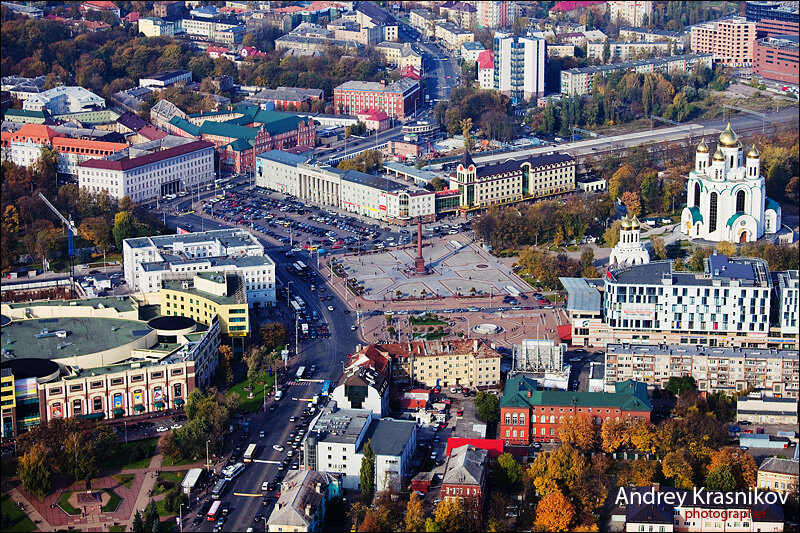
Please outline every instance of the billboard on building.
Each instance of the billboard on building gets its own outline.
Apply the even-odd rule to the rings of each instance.
[[[655,304],[633,303],[623,303],[622,306],[621,319],[637,320],[655,320]]]

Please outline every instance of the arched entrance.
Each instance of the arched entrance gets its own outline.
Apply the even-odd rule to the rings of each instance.
[[[747,231],[742,231],[740,235],[739,242],[740,243],[746,243],[747,241]]]

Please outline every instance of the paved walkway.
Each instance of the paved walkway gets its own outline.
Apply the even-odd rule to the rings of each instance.
[[[47,496],[41,501],[22,491],[18,478],[8,481],[4,489],[15,502],[22,502],[29,518],[34,521],[40,531],[55,531],[73,528],[83,531],[107,531],[110,525],[126,525],[128,531],[132,531],[132,525],[136,510],[143,511],[150,501],[159,501],[167,495],[150,496],[158,481],[158,471],[180,472],[203,465],[202,461],[191,465],[163,466],[163,455],[157,450],[147,467],[122,470],[119,474],[133,474],[134,478],[130,489],[113,479],[110,474],[95,479],[92,487],[93,491],[113,489],[122,499],[115,512],[86,515],[68,515],[56,504],[64,492],[85,490],[85,484],[81,482],[65,487]]]

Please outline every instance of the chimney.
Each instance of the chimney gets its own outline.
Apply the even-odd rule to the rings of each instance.
[[[530,397],[531,399],[532,393],[529,389],[527,392],[527,396],[529,399]]]
[[[385,79],[381,79],[380,82],[381,86],[384,87],[386,86],[386,81]]]
[[[660,490],[660,483],[653,483],[653,491],[655,492],[659,492]]]
[[[477,352],[479,348],[479,341],[478,339],[474,339],[473,342],[473,351]]]
[[[320,494],[322,494],[322,484],[321,482],[317,482],[315,485],[316,492]]]
[[[306,503],[304,508],[305,510],[305,514],[309,516],[313,515],[312,514],[312,507],[310,503]]]

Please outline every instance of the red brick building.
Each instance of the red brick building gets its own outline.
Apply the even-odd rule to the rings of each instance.
[[[372,109],[382,111],[390,117],[403,118],[412,113],[420,106],[420,87],[418,82],[409,78],[402,78],[388,86],[384,81],[378,82],[347,81],[334,89],[334,108],[336,114],[355,114],[365,109]]]
[[[442,482],[441,493],[441,498],[457,498],[461,500],[465,509],[474,509],[479,512],[483,507],[483,501],[488,473],[488,451],[471,445],[466,445],[453,449],[448,459]]]
[[[797,22],[783,21],[779,20],[763,19],[756,24],[756,33],[758,38],[779,36],[780,35],[798,35],[800,32],[800,24]]]
[[[617,383],[615,393],[550,390],[537,390],[536,380],[519,375],[507,380],[501,403],[500,438],[508,445],[528,445],[532,442],[559,442],[558,433],[558,425],[562,417],[573,417],[586,412],[592,417],[596,430],[600,429],[602,422],[607,419],[627,420],[642,419],[649,422],[652,405],[648,399],[646,384],[629,380]]]
[[[763,78],[789,84],[798,85],[800,65],[798,54],[798,43],[796,33],[793,39],[777,37],[769,37],[757,40],[754,44],[754,59],[753,72]]]

